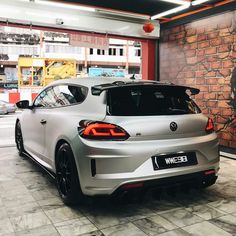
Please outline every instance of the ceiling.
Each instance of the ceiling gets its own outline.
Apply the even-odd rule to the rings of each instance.
[[[179,4],[172,3],[175,1],[159,0],[66,0],[62,1],[56,1],[58,2],[69,3],[73,3],[83,5],[90,6],[101,9],[106,9],[125,12],[132,13],[141,14],[150,16],[150,17],[164,12],[180,6]],[[174,17],[178,15],[182,15],[183,14],[188,13],[192,11],[198,12],[203,10],[207,10],[210,8],[216,7],[221,4],[224,5],[229,3],[236,2],[235,0],[210,0],[206,2],[195,6],[191,6],[186,9],[173,14],[169,15],[164,18],[160,18],[159,17],[160,21],[166,22],[170,20]],[[181,0],[187,2],[192,2],[195,0]]]

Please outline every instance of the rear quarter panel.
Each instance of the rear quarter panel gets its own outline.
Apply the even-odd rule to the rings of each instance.
[[[106,114],[106,106],[104,102],[104,98],[105,94],[101,95],[101,96],[97,97],[90,95],[88,99],[83,102],[83,103],[76,105],[67,106],[59,108],[48,109],[49,116],[47,122],[47,126],[45,136],[46,150],[45,155],[49,161],[53,171],[55,171],[55,149],[57,144],[59,140],[64,140],[70,144],[75,156],[76,154],[77,147],[74,146],[79,144],[78,142],[74,142],[75,139],[79,139],[78,128],[80,120],[103,120]]]

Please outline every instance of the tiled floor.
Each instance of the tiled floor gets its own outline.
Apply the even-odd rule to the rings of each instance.
[[[34,235],[45,236],[54,236],[58,235],[67,236],[81,235],[86,236],[153,236],[159,235],[164,236],[182,236],[193,235],[210,236],[208,235],[221,236],[236,235],[236,161],[228,159],[222,158],[220,176],[216,185],[204,190],[192,190],[188,192],[178,190],[170,193],[163,192],[161,195],[149,193],[120,200],[113,201],[108,198],[87,198],[82,206],[70,208],[66,206],[61,202],[54,184],[52,180],[29,160],[19,157],[15,148],[9,147],[7,148],[0,148],[0,235],[9,236],[30,236]]]

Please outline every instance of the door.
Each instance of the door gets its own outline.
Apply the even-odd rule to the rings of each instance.
[[[51,96],[51,88],[47,88],[47,89],[42,91],[38,96],[34,102],[33,105],[32,109],[27,110],[23,112],[22,119],[22,124],[23,136],[25,149],[35,158],[39,161],[41,160],[42,161],[47,162],[47,159],[45,157],[45,135],[47,123],[47,119],[52,106],[53,100],[52,102],[53,96]]]

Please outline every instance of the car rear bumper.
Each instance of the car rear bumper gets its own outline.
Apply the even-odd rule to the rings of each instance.
[[[113,195],[119,195],[129,191],[140,189],[148,189],[153,188],[164,189],[172,187],[180,187],[182,186],[188,188],[197,188],[206,187],[211,185],[215,183],[218,177],[215,172],[215,170],[210,170],[206,171],[199,172],[183,175],[181,175],[159,179],[150,180],[138,182],[130,183],[122,185],[113,192]]]
[[[218,140],[216,134],[212,133],[204,136],[191,138],[161,140],[143,141],[125,141],[119,142],[91,141],[76,138],[72,146],[76,159],[81,185],[82,192],[87,195],[108,195],[112,194],[126,184],[139,182],[154,181],[161,182],[169,178],[178,178],[178,176],[187,176],[196,173],[202,173],[209,170],[214,170],[216,176],[219,169],[219,159]],[[180,152],[195,152],[197,157],[198,165],[193,165],[166,169],[154,170],[151,156],[165,154],[178,153]]]

